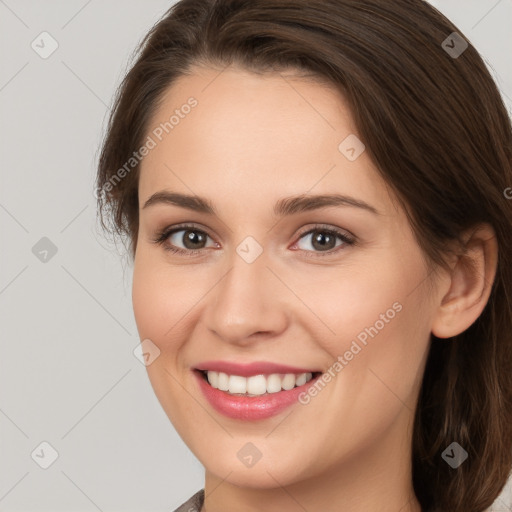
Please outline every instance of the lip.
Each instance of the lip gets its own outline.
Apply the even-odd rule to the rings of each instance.
[[[214,388],[208,383],[204,373],[198,369],[194,369],[193,373],[203,394],[212,407],[218,412],[230,418],[234,419],[250,421],[263,420],[276,415],[298,402],[299,395],[307,390],[322,375],[319,373],[308,382],[301,386],[297,386],[290,390],[283,390],[279,392],[266,394],[253,397],[231,395],[224,391]]]
[[[215,361],[208,361],[201,363],[194,368],[203,371],[214,371],[226,373],[232,375],[247,377],[264,374],[267,375],[277,373],[285,374],[288,373],[298,374],[310,372],[315,374],[322,371],[319,369],[308,369],[289,366],[265,361],[248,363],[245,364],[226,361],[217,360]]]

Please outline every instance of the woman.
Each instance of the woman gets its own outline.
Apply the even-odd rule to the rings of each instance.
[[[97,195],[104,225],[127,239],[133,260],[133,306],[152,388],[178,433],[205,467],[205,486],[177,510],[226,511],[424,511],[481,512],[491,505],[504,486],[512,468],[512,312],[509,291],[512,285],[512,201],[512,127],[498,90],[476,50],[458,30],[434,8],[420,0],[180,0],[142,41],[140,54],[119,89],[99,162]]]

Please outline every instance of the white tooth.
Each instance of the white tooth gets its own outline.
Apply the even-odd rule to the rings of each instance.
[[[229,393],[235,394],[236,393],[247,393],[247,380],[245,377],[233,375],[229,375]]]
[[[218,379],[219,375],[218,372],[214,371],[208,371],[207,374],[208,381],[212,387],[217,388],[218,388]]]
[[[300,386],[305,384],[306,382],[307,375],[306,373],[302,373],[296,377],[296,381],[295,382],[297,386]]]
[[[277,374],[270,374],[266,379],[266,389],[268,393],[275,393],[281,391],[281,379],[279,375]]]
[[[220,390],[228,392],[232,394],[246,394],[250,396],[259,396],[268,393],[275,393],[284,390],[290,390],[297,386],[301,386],[312,379],[313,374],[310,372],[299,374],[281,374],[259,375],[248,377],[227,374],[222,372],[211,371],[207,371],[207,379],[211,386]]]
[[[267,392],[266,385],[266,379],[264,375],[258,375],[252,376],[247,378],[247,393],[255,395],[261,395]]]
[[[218,378],[218,389],[224,391],[228,391],[229,387],[229,377],[226,373],[220,372],[219,371]]]
[[[295,384],[295,374],[286,374],[284,378],[282,380],[282,388],[285,390],[289,390],[294,388]]]

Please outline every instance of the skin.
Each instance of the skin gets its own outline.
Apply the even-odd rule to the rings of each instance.
[[[456,257],[450,261],[450,271],[431,275],[406,218],[366,151],[351,162],[337,149],[341,141],[357,131],[343,97],[331,86],[285,73],[258,75],[231,66],[220,73],[218,69],[198,67],[172,85],[149,125],[148,134],[192,96],[199,102],[142,160],[139,185],[140,220],[133,274],[133,307],[141,340],[149,338],[161,353],[146,369],[160,403],[182,439],[205,467],[205,512],[256,511],[421,511],[412,487],[410,456],[413,418],[432,331],[441,338],[459,334],[475,321],[487,301],[496,267],[497,249],[492,229],[485,225],[467,235],[469,252],[478,272],[471,275]],[[373,325],[396,301],[403,307],[307,405],[296,404],[270,419],[253,422],[230,419],[213,410],[200,391],[191,369],[204,360],[221,359],[243,362],[268,361],[327,371],[365,328]],[[298,194],[348,194],[373,206],[380,214],[349,206],[333,206],[278,218],[271,212],[278,199]],[[209,235],[199,256],[175,255],[152,241],[163,228],[191,221]],[[163,203],[142,208],[149,196],[163,190],[207,197],[218,211],[218,217]],[[314,246],[311,235],[301,235],[321,223],[356,237],[356,245],[338,244],[329,254]],[[263,253],[250,265],[236,253],[236,247],[249,235],[261,245]],[[249,441],[262,453],[261,459],[248,469],[236,454]],[[166,241],[185,249],[182,231]]]

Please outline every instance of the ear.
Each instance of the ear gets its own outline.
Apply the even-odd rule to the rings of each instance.
[[[458,335],[471,326],[481,314],[489,298],[496,272],[498,257],[498,246],[493,228],[488,224],[479,224],[464,233],[463,238],[465,246],[465,252],[455,258],[455,263],[452,267],[447,284],[441,292],[441,299],[433,319],[432,334],[440,338],[446,338]]]

